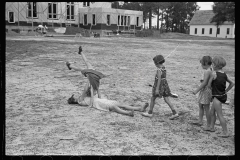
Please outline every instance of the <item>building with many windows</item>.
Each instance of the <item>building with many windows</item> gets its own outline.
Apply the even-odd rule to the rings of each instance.
[[[216,23],[211,23],[211,20],[214,15],[213,11],[211,10],[198,10],[194,15],[189,24],[190,28],[190,35],[203,36],[215,37],[228,38],[235,38],[235,24],[227,21],[225,22],[217,28]]]
[[[5,20],[6,28],[27,28],[32,29],[40,25],[56,28],[57,27],[65,27],[70,26],[79,27],[91,30],[126,30],[133,29],[140,30],[142,27],[143,19],[143,15],[142,11],[125,10],[119,9],[115,9],[111,8],[111,2],[6,2],[5,11]]]

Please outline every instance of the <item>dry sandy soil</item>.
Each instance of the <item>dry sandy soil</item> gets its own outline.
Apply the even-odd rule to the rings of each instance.
[[[235,40],[218,39],[200,40],[189,36],[191,41],[187,38],[158,39],[154,38],[121,38],[111,37],[91,38],[83,37],[77,40],[71,38],[7,36],[6,41],[6,145],[6,155],[235,155],[234,124],[235,126],[234,107],[227,105],[223,105],[223,113],[227,121],[228,129],[232,136],[224,139],[216,136],[223,131],[217,119],[216,133],[204,132],[201,127],[192,125],[188,122],[198,119],[198,105],[195,96],[191,93],[199,84],[202,72],[199,60],[204,54],[212,56],[219,55],[224,56],[228,64],[224,69],[231,79],[235,82]],[[90,108],[67,104],[67,99],[73,94],[78,94],[88,80],[78,72],[68,70],[64,62],[69,61],[80,67],[85,68],[84,62],[77,53],[78,47],[82,46],[84,52],[95,68],[106,74],[116,73],[111,76],[102,80],[100,88],[105,97],[123,102],[130,105],[141,106],[150,101],[151,89],[147,84],[152,84],[156,70],[152,60],[156,54],[168,55],[179,44],[175,53],[166,60],[165,65],[167,69],[167,78],[171,91],[179,95],[179,99],[170,99],[181,116],[175,120],[168,120],[172,112],[163,99],[158,99],[153,114],[152,118],[143,117],[140,112],[135,112],[133,118],[112,112],[105,112]],[[228,100],[233,101],[234,88],[228,94]],[[206,124],[206,119],[204,115],[204,124]]]

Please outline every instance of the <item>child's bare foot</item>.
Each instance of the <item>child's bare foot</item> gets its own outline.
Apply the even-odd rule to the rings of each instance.
[[[145,112],[147,107],[149,106],[149,103],[145,103],[145,104],[141,109],[140,111],[143,112]]]
[[[225,138],[227,138],[231,136],[228,134],[219,134],[218,137]]]
[[[211,132],[215,132],[215,129],[214,128],[206,127],[202,129],[205,131]]]
[[[175,118],[179,117],[178,113],[175,114],[168,118],[171,120],[175,119]]]
[[[129,116],[134,117],[134,110],[132,110],[131,112],[130,110]]]
[[[141,114],[143,115],[141,116],[150,117],[150,118],[154,115],[152,113],[150,114],[146,112],[145,112]]]
[[[78,54],[80,54],[81,56],[82,48],[80,45]]]
[[[223,134],[219,134],[218,137],[225,138],[227,138],[231,136],[227,133],[221,133]]]
[[[202,122],[196,121],[195,122],[191,122],[191,124],[199,126],[202,126],[204,124]]]

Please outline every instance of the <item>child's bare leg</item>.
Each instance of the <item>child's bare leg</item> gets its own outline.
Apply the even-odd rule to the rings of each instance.
[[[119,108],[123,108],[127,110],[141,111],[143,110],[143,107],[131,106],[126,105],[122,104],[119,104],[118,106]]]
[[[110,108],[110,111],[115,111],[113,112],[119,113],[125,115],[132,116],[133,118],[134,114],[133,110],[131,111],[126,111],[121,109],[117,106],[114,106]]]
[[[202,126],[203,124],[203,119],[204,111],[203,104],[199,103],[199,116],[198,121],[194,122],[191,123],[195,125]]]
[[[90,64],[86,57],[82,52],[81,55],[84,61],[87,66],[88,69],[93,69],[93,65],[92,67],[91,62]]]
[[[215,131],[214,127],[216,120],[216,118],[215,107],[213,103],[209,113],[210,115],[210,127],[208,128],[204,128],[205,132],[206,131],[214,132]]]
[[[173,115],[175,115],[177,113],[173,105],[169,99],[168,97],[164,97],[164,100],[168,105],[172,111]]]
[[[72,70],[73,69],[77,71],[82,71],[84,69],[77,67],[76,67],[72,65],[70,66]]]
[[[150,114],[152,114],[155,103],[155,101],[157,97],[153,96],[151,97],[150,108],[148,112]]]
[[[226,121],[224,117],[223,118],[222,109],[222,103],[218,100],[215,98],[214,98],[213,102],[215,105],[215,107],[217,114],[219,120],[223,130],[223,135],[220,136],[228,136],[228,133]]]
[[[77,71],[81,71],[84,70],[80,68],[73,65],[68,62],[66,62],[66,66],[67,66],[69,70],[73,69]]]
[[[204,106],[203,104],[205,112],[207,121],[207,128],[210,128],[210,113],[209,108],[210,104],[205,104]]]

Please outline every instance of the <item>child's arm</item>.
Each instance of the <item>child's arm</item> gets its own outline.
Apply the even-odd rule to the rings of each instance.
[[[157,81],[156,91],[155,92],[157,96],[159,93],[159,88],[161,80],[161,76],[162,72],[159,70],[157,70],[158,82]]]
[[[211,87],[212,82],[215,78],[216,74],[216,72],[211,72],[210,75],[207,85],[209,87]]]
[[[94,98],[93,100],[94,95],[93,94],[93,88],[91,84],[91,90],[90,88],[91,94],[90,104],[89,107],[92,107],[93,106],[93,102]]]
[[[88,83],[84,86],[84,90],[83,90],[81,95],[78,100],[79,105],[83,106],[87,106],[89,105],[84,102],[84,98],[86,97],[86,92],[88,88],[89,84],[89,82],[86,82]]]
[[[228,77],[227,75],[227,81],[229,84],[228,88],[225,90],[225,94],[226,93],[235,85],[234,82],[231,81]]]
[[[192,93],[195,95],[203,88],[207,85],[211,74],[211,71],[205,71],[204,74],[204,79],[200,86]]]
[[[101,94],[99,88],[97,89],[98,97],[99,98],[101,98]]]

